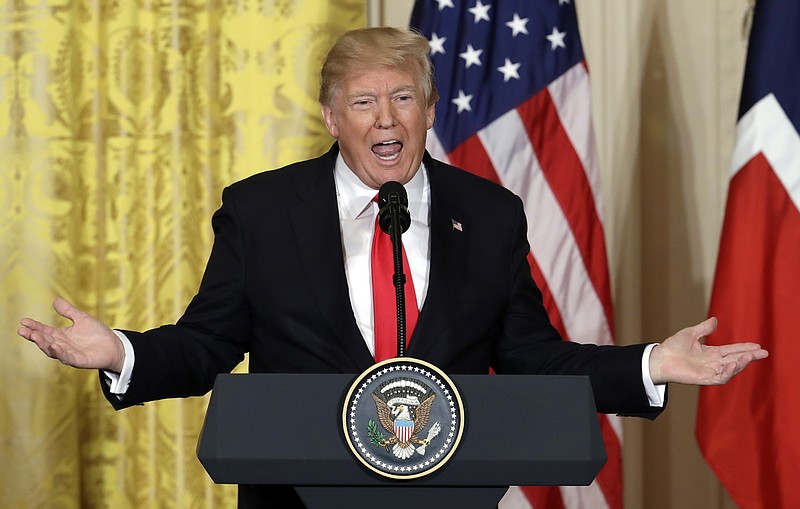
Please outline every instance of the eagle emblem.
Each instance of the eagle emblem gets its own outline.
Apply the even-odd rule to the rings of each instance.
[[[423,432],[429,421],[431,408],[436,396],[424,383],[408,378],[398,378],[385,383],[371,395],[376,407],[378,420],[389,436],[385,437],[377,428],[374,421],[368,422],[368,434],[373,444],[391,451],[394,456],[402,460],[408,459],[416,453],[424,455],[426,448],[442,429],[438,421],[432,425],[424,439],[418,436]]]
[[[464,428],[464,408],[458,391],[446,374],[431,364],[421,360],[407,357],[397,357],[374,364],[355,379],[344,399],[342,422],[346,444],[358,460],[371,470],[385,477],[396,479],[413,479],[429,474],[444,465],[452,456],[460,441]]]

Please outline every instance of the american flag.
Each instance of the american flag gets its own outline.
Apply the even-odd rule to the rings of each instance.
[[[433,156],[505,185],[523,199],[529,223],[528,237],[533,250],[529,258],[534,279],[542,290],[549,315],[565,340],[603,344],[613,344],[613,313],[601,213],[601,195],[590,110],[590,82],[579,34],[575,6],[568,0],[416,0],[410,24],[428,38],[440,97],[436,110],[436,123],[428,138],[428,149]],[[501,503],[501,508],[622,508],[621,424],[617,416],[599,416],[609,459],[591,487],[512,487]]]
[[[700,392],[696,433],[703,455],[741,509],[800,507],[800,436],[800,386],[796,377],[800,358],[800,291],[800,112],[800,70],[795,62],[800,52],[800,2],[780,0],[758,0],[753,16],[732,161],[727,202],[709,314],[720,319],[717,331],[707,339],[707,345],[756,340],[771,353],[768,360],[749,367],[746,375],[739,376],[723,387],[702,387]]]

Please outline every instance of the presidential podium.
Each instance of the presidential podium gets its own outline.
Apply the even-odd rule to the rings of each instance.
[[[408,480],[386,478],[365,467],[350,450],[343,432],[342,415],[346,394],[357,375],[321,374],[220,374],[214,386],[197,449],[199,459],[215,484],[282,484],[295,486],[308,508],[391,508],[423,507],[494,508],[510,485],[589,485],[607,460],[589,380],[582,376],[454,375],[450,377],[463,399],[464,427],[462,438],[450,460],[426,476]]]

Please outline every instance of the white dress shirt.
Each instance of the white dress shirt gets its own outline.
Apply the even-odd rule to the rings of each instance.
[[[371,274],[371,248],[379,206],[373,199],[378,192],[360,181],[339,156],[335,168],[335,181],[346,273],[351,303],[358,326],[370,352],[374,356],[374,331]],[[411,218],[411,224],[408,230],[402,234],[402,240],[408,261],[415,292],[417,306],[421,309],[427,292],[429,269],[430,235],[429,220],[430,192],[426,170],[423,166],[405,186],[408,197],[408,207]]]

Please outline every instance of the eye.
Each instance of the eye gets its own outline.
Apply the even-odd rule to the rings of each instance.
[[[354,109],[361,110],[365,110],[370,108],[374,102],[373,98],[364,97],[362,98],[356,98],[352,100],[351,105]]]

